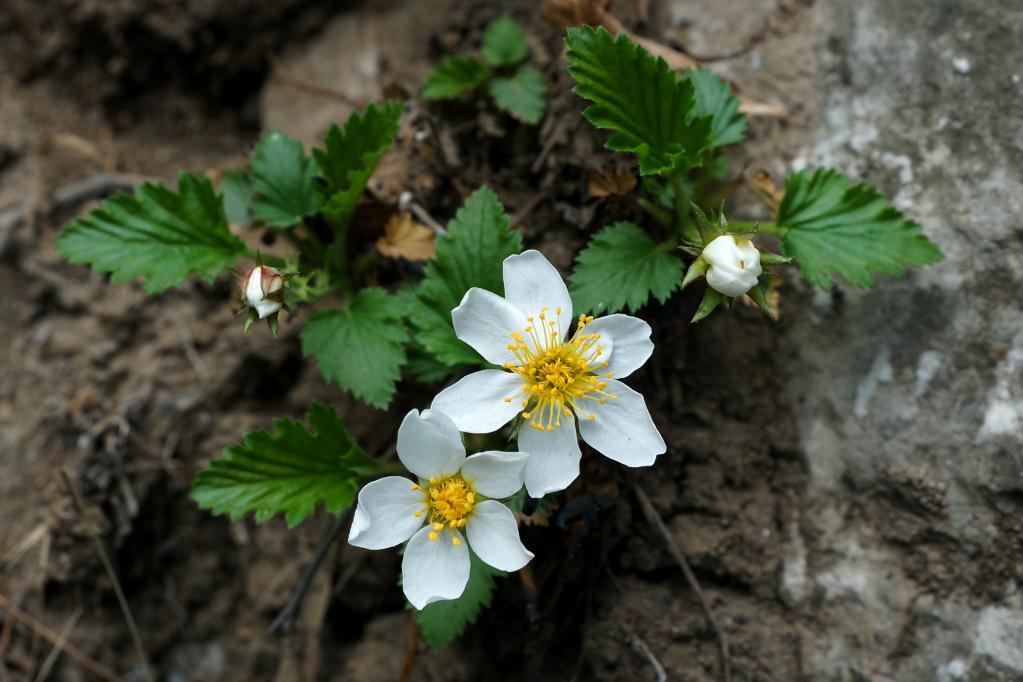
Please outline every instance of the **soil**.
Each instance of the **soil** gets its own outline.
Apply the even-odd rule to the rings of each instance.
[[[321,513],[292,532],[280,521],[234,523],[199,511],[187,496],[196,471],[240,435],[279,416],[301,417],[312,399],[335,405],[366,449],[383,454],[406,410],[427,405],[437,387],[404,382],[389,411],[372,410],[328,385],[300,355],[297,324],[284,324],[278,341],[260,327],[245,336],[229,305],[232,282],[192,283],[155,297],[65,263],[52,246],[61,227],[89,204],[48,212],[54,190],[101,172],[118,171],[169,179],[182,169],[209,170],[240,166],[264,125],[284,125],[292,105],[297,125],[320,126],[323,111],[343,111],[346,104],[290,86],[274,76],[264,55],[278,52],[293,75],[314,80],[310,56],[335,51],[334,72],[353,72],[344,44],[324,37],[357,21],[390,28],[415,16],[415,31],[374,33],[378,58],[368,76],[349,73],[326,85],[346,89],[349,78],[368,80],[358,98],[384,93],[412,96],[428,67],[445,55],[473,49],[490,19],[507,10],[525,25],[539,65],[551,81],[550,111],[539,129],[519,125],[484,107],[412,105],[408,127],[428,121],[441,131],[428,164],[400,143],[375,194],[384,200],[405,187],[441,222],[451,216],[467,190],[486,183],[498,192],[531,247],[542,249],[564,272],[590,232],[631,212],[624,204],[586,199],[584,187],[591,172],[626,167],[602,148],[603,137],[583,122],[560,57],[560,36],[530,1],[340,3],[315,2],[14,2],[0,14],[0,208],[39,209],[7,235],[0,228],[0,374],[0,595],[119,676],[139,681],[144,674],[92,539],[99,538],[109,552],[160,680],[398,680],[405,656],[410,620],[397,584],[399,556],[338,545],[314,581],[291,634],[267,633],[334,519]],[[582,475],[547,523],[524,527],[524,543],[536,552],[532,587],[516,575],[501,581],[492,606],[459,645],[437,655],[418,645],[411,680],[653,680],[656,672],[640,640],[675,681],[721,680],[715,634],[660,536],[642,513],[632,486],[643,489],[685,553],[729,641],[734,680],[889,679],[880,671],[860,670],[861,677],[821,677],[804,666],[803,646],[833,622],[792,592],[790,553],[816,539],[797,519],[813,514],[792,373],[802,366],[789,312],[820,303],[789,281],[779,324],[744,306],[693,327],[686,323],[699,301],[691,291],[642,312],[655,328],[655,358],[629,382],[645,396],[669,449],[651,470],[626,470],[589,452]],[[829,48],[813,1],[670,3],[653,0],[615,9],[628,27],[705,58],[751,97],[786,106],[788,119],[753,118],[748,142],[731,154],[734,168],[765,169],[780,178],[811,134],[826,100],[820,83]],[[907,476],[899,484],[846,490],[852,513],[892,523],[886,543],[901,544],[899,560],[933,596],[968,582],[979,600],[1005,584],[941,565],[964,550],[932,512],[943,504],[930,482]],[[33,679],[50,664],[49,680],[93,679],[67,652],[47,665],[53,642],[8,615],[0,633],[0,680]],[[1017,542],[982,559],[1011,578]],[[1018,499],[1001,518],[1003,538],[1019,538]],[[750,195],[737,195],[734,212],[762,218]],[[62,474],[82,493],[84,509],[76,508]],[[918,645],[907,635],[904,657]]]

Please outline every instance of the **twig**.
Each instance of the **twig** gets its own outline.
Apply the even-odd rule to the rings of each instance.
[[[335,99],[356,109],[362,109],[367,103],[351,96],[342,91],[310,82],[286,71],[280,59],[272,52],[268,52],[266,56],[274,73],[281,81],[312,94],[328,98]]]
[[[399,682],[406,682],[410,679],[414,663],[418,638],[418,629],[414,611],[409,611],[409,624],[405,647],[403,664],[399,678]]]
[[[58,641],[54,643],[53,649],[44,661],[44,662],[35,678],[35,682],[42,682],[46,680],[53,667],[67,644],[67,640],[74,629],[81,615],[81,609],[79,606],[68,620],[61,632]]]
[[[549,197],[549,191],[543,190],[533,195],[515,214],[512,218],[509,225],[511,229],[516,229],[536,208],[542,202]]]
[[[622,622],[621,626],[624,631],[629,642],[630,647],[638,654],[644,657],[654,669],[657,682],[667,682],[667,672],[663,666],[646,643],[627,623]]]
[[[0,608],[7,612],[8,616],[22,623],[40,636],[55,644],[61,640],[60,636],[32,617],[23,612],[4,596],[0,593]],[[100,678],[109,682],[123,682],[119,677],[97,662],[72,644],[65,642],[63,646],[63,652],[82,666]]]
[[[728,642],[714,615],[710,605],[684,555],[650,501],[646,495],[636,482],[632,481],[633,489],[648,522],[660,533],[666,544],[669,552],[681,568],[690,587],[697,596],[708,622],[716,634],[719,658],[723,679],[727,682],[731,682],[731,674]]]
[[[278,614],[268,628],[268,634],[283,634],[289,632],[293,627],[295,617],[318,569],[330,548],[340,537],[345,529],[351,513],[350,509],[342,513],[324,539],[309,563],[291,599]]]
[[[155,681],[150,663],[146,654],[138,629],[127,600],[110,559],[99,537],[94,535],[91,538],[112,586],[131,636],[137,654],[143,665],[146,679],[150,682]],[[75,484],[66,470],[62,470],[61,475],[73,499],[74,504],[79,514],[85,515],[85,508]]]

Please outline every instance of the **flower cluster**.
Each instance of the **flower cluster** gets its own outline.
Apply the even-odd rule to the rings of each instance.
[[[410,603],[420,609],[434,601],[459,598],[469,578],[469,548],[484,562],[506,572],[522,568],[534,556],[521,545],[514,515],[501,501],[517,493],[524,486],[532,498],[563,490],[579,476],[581,454],[578,437],[602,454],[627,466],[649,466],[666,448],[641,395],[620,381],[641,367],[653,352],[649,325],[633,316],[616,314],[597,319],[586,314],[574,318],[568,290],[558,271],[536,250],[508,257],[503,264],[504,297],[472,287],[451,314],[456,336],[501,369],[486,369],[470,374],[438,394],[429,410],[409,412],[398,431],[398,458],[419,481],[393,476],[369,483],[360,492],[349,539],[350,544],[369,549],[383,549],[407,542],[402,565],[404,591]],[[516,430],[519,452],[482,452],[467,458],[460,433],[491,433],[511,422]]]

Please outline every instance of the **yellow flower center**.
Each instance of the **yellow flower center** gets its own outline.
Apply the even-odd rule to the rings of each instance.
[[[413,484],[413,490],[421,490],[424,495],[424,502],[431,527],[428,537],[431,541],[437,539],[440,531],[447,527],[454,530],[465,526],[477,500],[477,495],[471,484],[459,475],[455,475],[441,480],[432,477],[425,489]],[[459,537],[452,533],[452,543],[457,546],[461,544]],[[416,511],[415,516],[422,516],[424,511]]]
[[[617,396],[605,392],[611,373],[598,373],[608,366],[608,362],[601,359],[605,346],[600,344],[600,334],[586,332],[586,325],[593,320],[593,316],[579,315],[576,332],[564,343],[560,322],[561,309],[557,307],[555,320],[548,320],[545,306],[536,318],[527,318],[528,325],[521,331],[511,331],[512,342],[507,345],[518,361],[505,364],[505,368],[518,374],[523,380],[522,417],[532,427],[539,430],[551,431],[561,426],[561,416],[570,416],[573,410],[591,421],[597,419],[593,413],[585,414],[580,409],[584,400],[594,400],[601,404]],[[505,398],[506,403],[514,400],[515,396]]]

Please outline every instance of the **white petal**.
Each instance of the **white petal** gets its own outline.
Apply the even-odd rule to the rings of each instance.
[[[282,304],[271,300],[262,300],[254,303],[253,306],[258,313],[259,319],[263,319],[282,309]]]
[[[504,260],[503,271],[505,294],[505,299],[520,310],[527,317],[537,317],[542,307],[547,307],[547,320],[558,319],[563,338],[568,331],[572,321],[573,309],[568,290],[560,273],[541,253],[535,250],[529,250],[520,254],[510,256]],[[560,308],[560,316],[555,312]]]
[[[622,314],[614,314],[596,319],[584,327],[588,333],[597,333],[601,335],[600,344],[606,340],[610,341],[610,353],[605,352],[604,359],[610,363],[602,372],[612,372],[614,377],[623,378],[629,375],[644,364],[652,353],[654,345],[650,339],[651,329],[647,323],[635,317]]]
[[[519,432],[518,441],[519,450],[529,455],[525,470],[525,485],[530,497],[539,498],[546,494],[567,488],[579,476],[581,454],[576,433],[574,416],[562,416],[561,426],[551,431],[540,431],[525,424]]]
[[[501,370],[482,370],[468,375],[442,391],[434,399],[431,408],[445,414],[451,418],[459,430],[468,433],[491,433],[507,423],[522,409],[521,401],[524,395],[522,391],[523,381],[517,374]]]
[[[424,494],[413,489],[413,482],[403,477],[393,476],[379,479],[368,484],[361,489],[349,536],[349,544],[366,549],[382,549],[395,546],[407,540],[425,522],[425,515],[415,516],[416,511],[425,511]]]
[[[406,547],[402,563],[402,580],[404,593],[411,604],[418,610],[433,602],[458,598],[463,593],[469,577],[470,561],[467,545],[460,532],[448,529],[440,531],[436,540],[429,540],[430,527],[426,527],[414,535]],[[459,544],[453,544],[453,537],[457,537]]]
[[[613,399],[608,398],[603,405],[593,401],[578,401],[580,422],[580,434],[585,442],[607,457],[628,466],[634,467],[651,465],[659,455],[666,451],[665,443],[653,422],[642,395],[617,380],[608,379],[605,392],[617,396]],[[592,413],[596,418],[592,422],[586,417]]]
[[[480,559],[497,569],[505,571],[515,571],[525,566],[534,555],[522,545],[519,536],[518,527],[513,513],[502,503],[492,500],[487,500],[476,505],[467,523],[467,533],[469,544]]]
[[[261,274],[262,268],[257,266],[249,274],[244,293],[247,303],[251,306],[255,306],[257,302],[262,301],[264,298],[261,285]]]
[[[448,415],[432,410],[425,410],[420,414],[418,410],[413,409],[407,414],[398,430],[396,449],[400,460],[410,472],[423,479],[434,477],[443,478],[457,473],[465,459],[465,451],[458,428]]]
[[[453,326],[457,337],[469,345],[489,362],[499,365],[516,361],[514,354],[507,347],[513,340],[511,333],[515,331],[521,332],[527,324],[525,317],[516,307],[492,292],[473,287],[467,292],[459,305],[451,313]]]
[[[461,469],[462,476],[471,483],[475,490],[487,497],[500,499],[508,497],[519,491],[523,485],[524,469],[529,456],[524,453],[511,452],[487,451],[476,454],[467,458]]]

